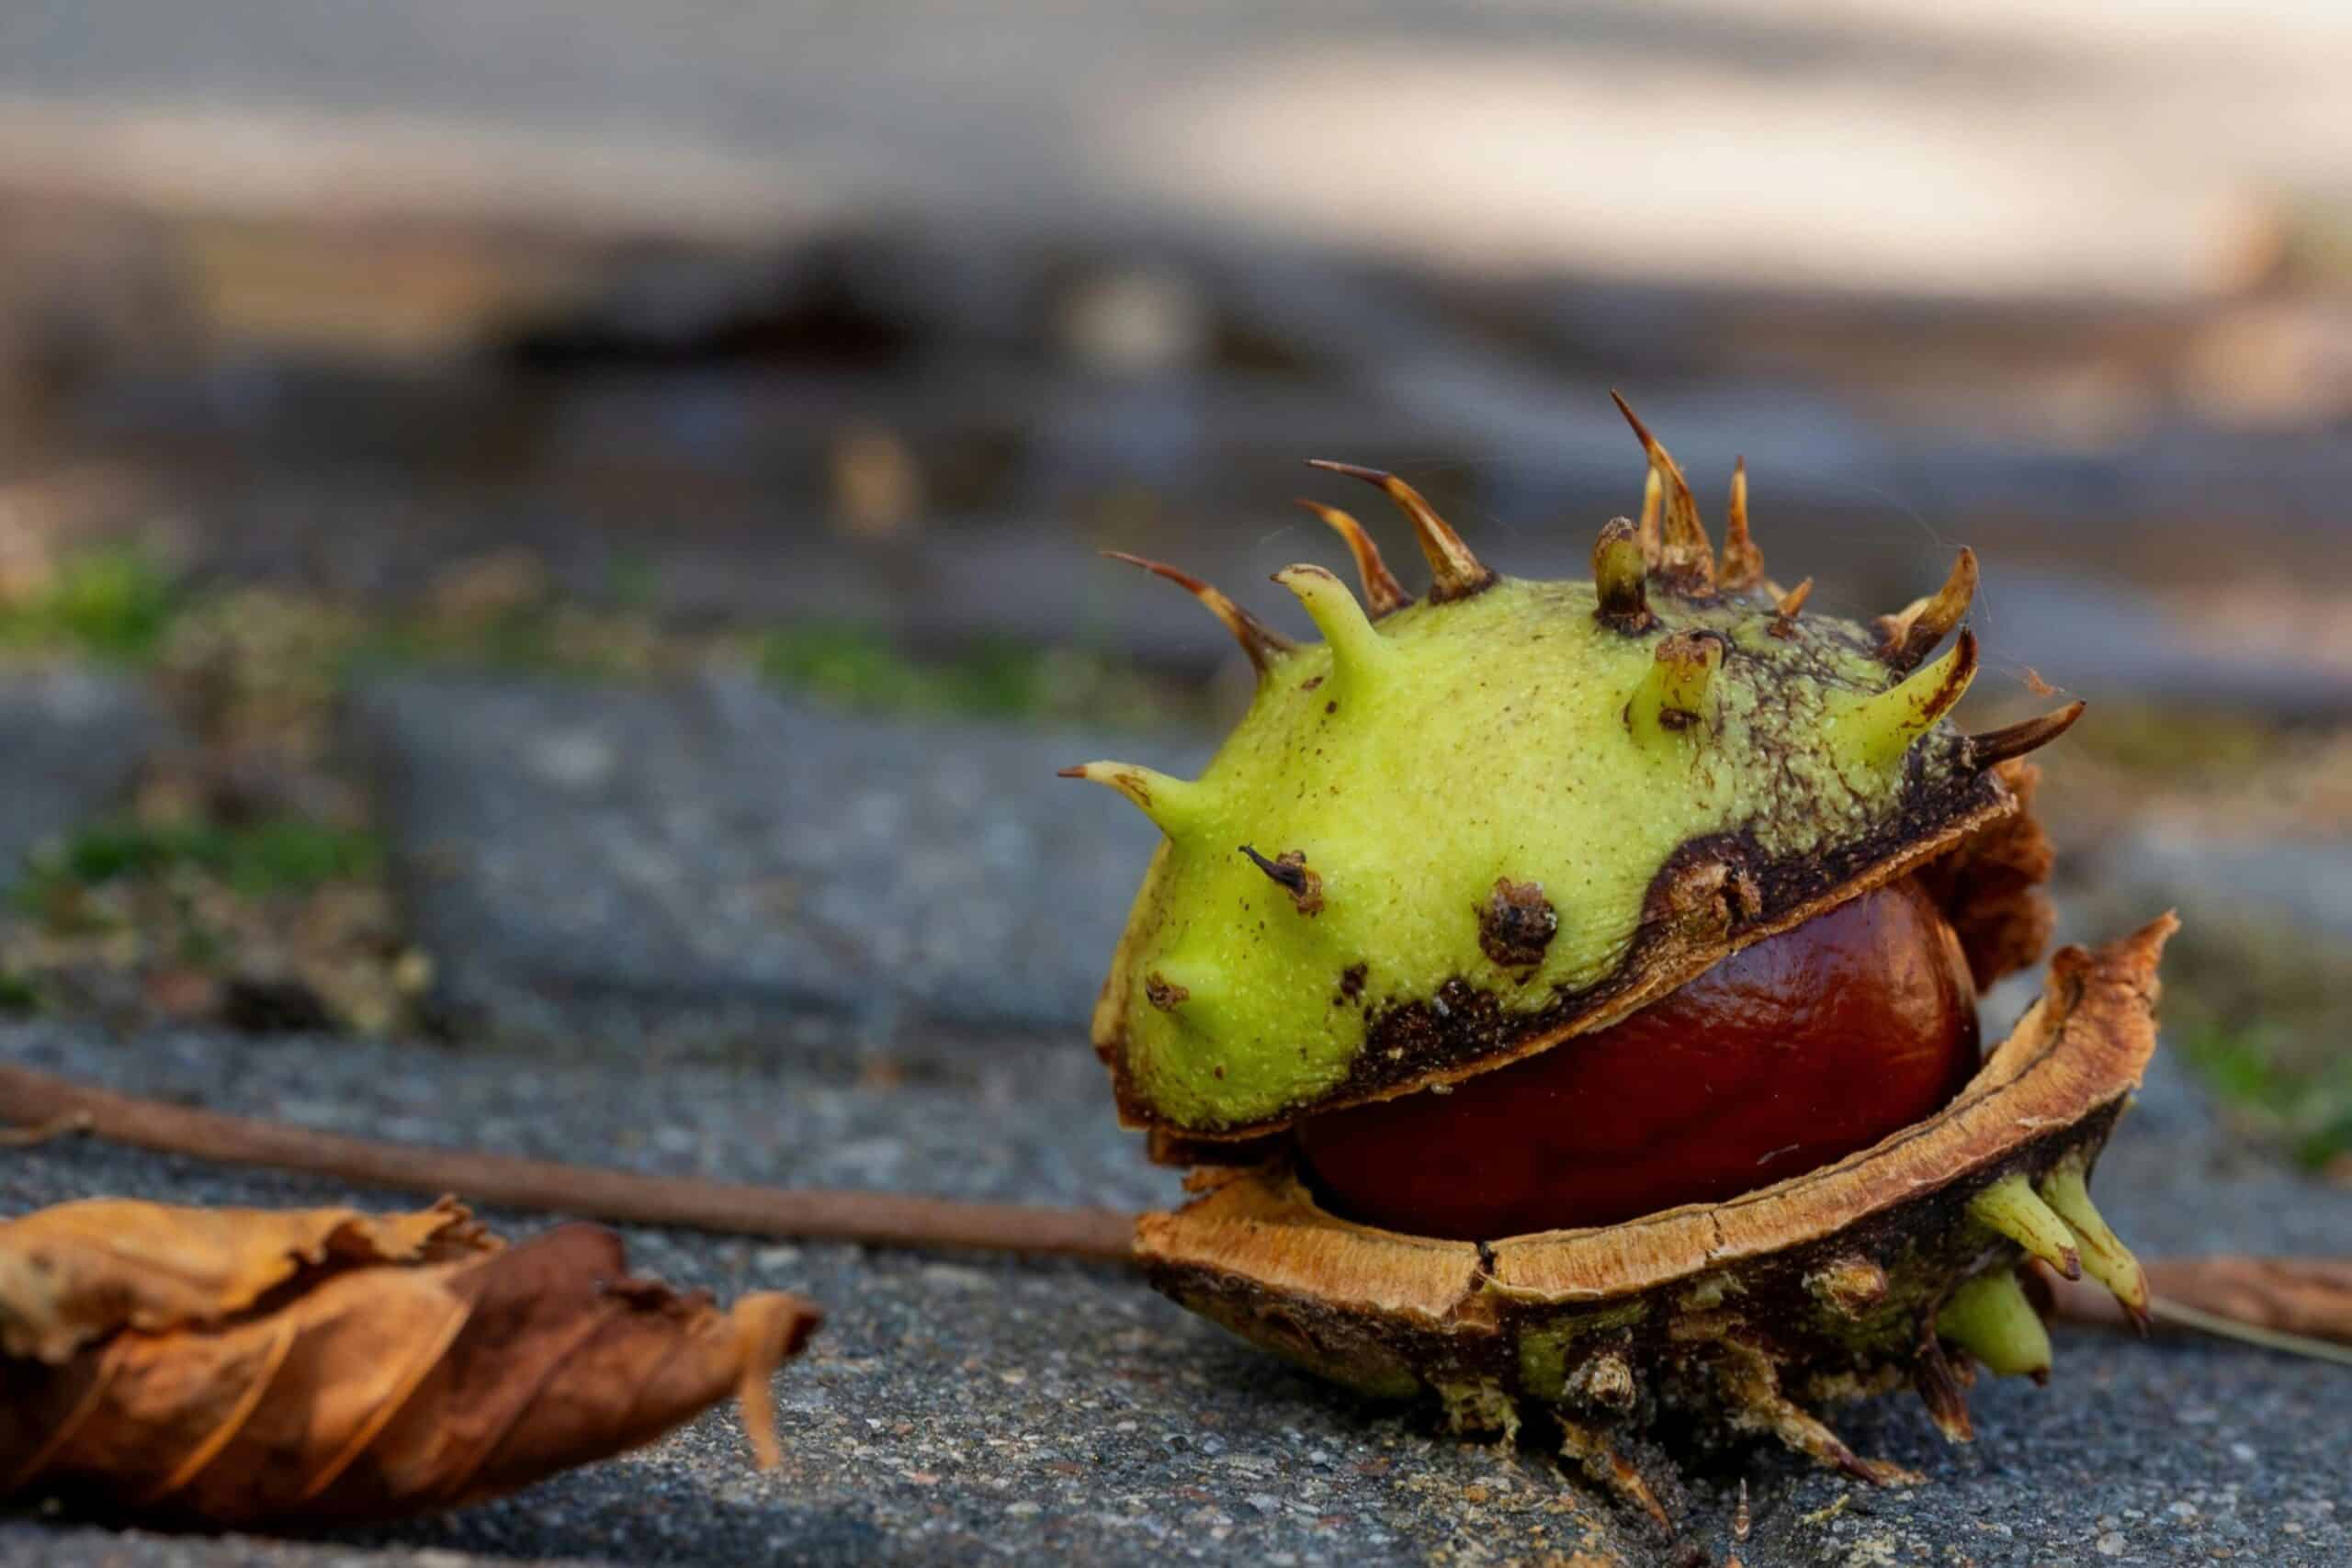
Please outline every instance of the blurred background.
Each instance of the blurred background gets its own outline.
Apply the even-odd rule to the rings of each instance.
[[[1196,604],[1094,552],[1136,549],[1193,570],[1287,625],[1271,570],[1341,556],[1293,495],[1354,507],[1408,562],[1404,532],[1306,457],[1396,468],[1505,570],[1583,576],[1599,524],[1638,506],[1642,461],[1606,394],[1622,388],[1694,477],[1712,516],[1740,453],[1773,570],[1835,614],[1883,614],[1935,587],[1962,542],[1984,557],[1977,725],[2087,697],[2092,714],[2051,765],[2070,932],[2186,907],[2171,1035],[2247,1146],[2352,1181],[2352,11],[2310,0],[2107,9],[2029,0],[1928,8],[1890,0],[1095,5],[587,0],[84,0],[17,7],[0,28],[0,850],[15,889],[0,931],[0,1000],[57,1017],[767,1058],[798,1048],[879,1088],[921,1072],[928,1043],[1012,1030],[1076,1043],[1150,832],[1052,769],[1101,753],[1194,766],[1244,700],[1246,668]]]

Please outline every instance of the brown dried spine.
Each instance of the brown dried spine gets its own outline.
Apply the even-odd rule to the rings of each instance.
[[[1272,881],[1288,892],[1297,911],[1302,915],[1312,916],[1320,912],[1324,906],[1321,876],[1306,865],[1304,851],[1286,851],[1271,861],[1250,845],[1244,844],[1238,850]]]
[[[1537,881],[1517,882],[1499,877],[1479,916],[1479,944],[1486,955],[1498,965],[1506,968],[1524,967],[1540,963],[1558,926],[1557,914]]]
[[[1383,490],[1407,516],[1433,574],[1429,601],[1439,604],[1465,598],[1489,586],[1497,578],[1416,489],[1394,474],[1352,464],[1312,458],[1310,466],[1358,479]]]
[[[1346,511],[1306,498],[1299,498],[1296,503],[1316,515],[1342,537],[1358,568],[1368,615],[1375,621],[1411,604],[1412,598],[1386,566],[1379,549],[1362,525]]]
[[[1147,570],[1184,589],[1213,613],[1227,628],[1261,677],[1280,656],[1293,651],[1295,645],[1288,638],[1272,630],[1219,590],[1198,578],[1171,566],[1125,552],[1106,549],[1102,555]]]

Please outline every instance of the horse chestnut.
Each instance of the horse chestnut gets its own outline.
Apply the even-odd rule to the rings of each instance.
[[[1363,1391],[1434,1397],[1459,1428],[1511,1431],[1532,1406],[1588,1471],[1662,1514],[1630,1455],[1659,1411],[1695,1411],[1875,1481],[1899,1472],[1855,1455],[1815,1411],[1909,1382],[1948,1437],[1968,1437],[1967,1368],[2040,1374],[2051,1351],[2020,1273],[2027,1262],[2101,1280],[2135,1314],[2149,1301],[2142,1270],[2088,1199],[2091,1165],[2153,1049],[2156,969],[2170,918],[2098,951],[2057,953],[2041,998],[1981,1063],[1973,997],[1997,976],[2036,962],[2050,931],[2048,843],[2030,816],[2031,751],[2064,734],[2082,705],[1972,736],[1948,721],[1976,672],[1974,555],[1963,549],[1940,590],[1866,624],[1806,611],[1808,584],[1774,585],[1747,526],[1745,473],[1736,470],[1720,556],[1679,466],[1627,411],[1649,465],[1641,518],[1600,529],[1589,582],[1498,575],[1400,478],[1335,464],[1397,502],[1431,569],[1425,593],[1408,594],[1354,518],[1308,503],[1349,545],[1363,593],[1313,564],[1278,572],[1322,637],[1295,644],[1197,578],[1127,557],[1193,593],[1232,633],[1260,677],[1250,711],[1195,779],[1104,760],[1066,771],[1122,793],[1163,832],[1095,1009],[1093,1036],[1126,1123],[1150,1130],[1154,1158],[1197,1166],[1184,1207],[1138,1221],[1135,1256],[1160,1289],[1253,1341]]]
[[[1420,1092],[1306,1119],[1295,1130],[1303,1162],[1334,1213],[1412,1235],[1478,1239],[1620,1221],[1680,1204],[1729,1198],[1862,1148],[1941,1108],[1975,1071],[1980,1052],[1972,979],[1956,934],[1916,880],[1905,877],[1729,956],[1696,979],[1618,1023],[1437,1092]]]

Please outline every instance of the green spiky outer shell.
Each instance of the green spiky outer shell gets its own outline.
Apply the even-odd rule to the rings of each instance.
[[[1127,1122],[1218,1139],[1260,1134],[1308,1113],[1493,1067],[1623,1016],[1737,949],[1902,872],[2014,807],[2007,791],[1941,716],[1973,672],[1973,641],[1905,677],[1871,629],[1823,616],[1792,620],[1761,595],[1689,591],[1654,572],[1638,627],[1607,615],[1595,584],[1498,579],[1450,602],[1416,604],[1371,624],[1329,574],[1296,567],[1286,574],[1327,638],[1270,656],[1251,707],[1197,782],[1129,778],[1167,835],[1138,895],[1095,1021]],[[1542,918],[1496,939],[1499,889],[1522,891]]]

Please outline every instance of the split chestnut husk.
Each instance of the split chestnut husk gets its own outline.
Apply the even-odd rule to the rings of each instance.
[[[2030,814],[2034,750],[2065,732],[2082,705],[1973,737],[1947,718],[1975,674],[1974,558],[1964,549],[1941,591],[1867,626],[1804,613],[1809,584],[1774,585],[1748,529],[1742,468],[1718,558],[1679,467],[1627,410],[1650,467],[1642,518],[1601,530],[1589,583],[1510,581],[1487,569],[1412,488],[1390,474],[1321,464],[1379,485],[1410,519],[1434,581],[1412,600],[1352,517],[1313,502],[1355,557],[1363,601],[1317,566],[1279,572],[1324,636],[1297,646],[1200,581],[1150,561],[1222,619],[1261,672],[1252,707],[1198,780],[1113,761],[1067,771],[1125,794],[1163,829],[1093,1020],[1123,1120],[1148,1132],[1155,1159],[1199,1167],[1186,1208],[1141,1220],[1136,1255],[1163,1291],[1243,1336],[1340,1382],[1379,1393],[1437,1396],[1460,1427],[1515,1430],[1531,1405],[1551,1414],[1572,1457],[1657,1513],[1657,1493],[1627,1457],[1661,1411],[1761,1434],[1875,1482],[1898,1472],[1852,1453],[1816,1414],[1827,1404],[1909,1384],[1948,1437],[1971,1435],[1963,1391],[1976,1370],[2045,1377],[2050,1346],[2027,1285],[2033,1265],[2095,1278],[2143,1315],[2145,1280],[2088,1199],[2090,1170],[2153,1049],[2156,966],[2171,917],[2103,949],[2058,953],[2041,1000],[1980,1063],[1973,997],[2047,945],[2049,845]]]
[[[1663,1405],[1678,1405],[1760,1433],[1873,1483],[1902,1478],[1891,1466],[1856,1456],[1814,1412],[1824,1405],[1911,1384],[1948,1438],[1971,1436],[1963,1389],[1971,1359],[1996,1374],[2047,1375],[2051,1345],[2019,1273],[2031,1258],[2100,1279],[2135,1315],[2146,1312],[2141,1270],[2089,1205],[2084,1183],[2153,1050],[2156,960],[2173,924],[2169,917],[2101,950],[2064,949],[2053,961],[2045,992],[1958,1100],[1932,1117],[1844,1160],[1724,1203],[1683,1206],[1618,1225],[1470,1243],[1419,1238],[1353,1224],[1324,1212],[1284,1161],[1199,1173],[1193,1203],[1141,1221],[1136,1252],[1157,1285],[1182,1303],[1318,1373],[1370,1393],[1437,1395],[1464,1428],[1511,1428],[1523,1400],[1551,1406],[1588,1452],[1614,1451]]]

